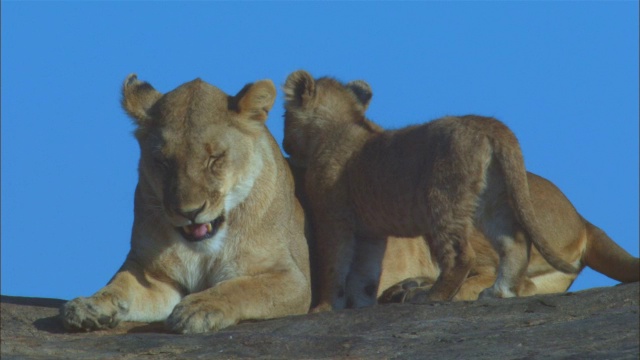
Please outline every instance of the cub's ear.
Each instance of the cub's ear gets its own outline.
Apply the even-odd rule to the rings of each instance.
[[[366,110],[372,97],[372,91],[370,85],[366,82],[362,80],[356,80],[351,82],[350,82],[345,85],[348,89],[352,91],[361,104],[363,105]]]
[[[249,118],[260,121],[266,121],[269,112],[275,102],[276,94],[276,89],[274,83],[270,80],[262,80],[251,84],[247,84],[235,97],[237,104],[237,109],[239,113],[247,115]]]
[[[298,71],[291,73],[287,78],[283,88],[286,101],[295,103],[302,104],[314,96],[315,90],[315,80],[309,73],[303,70],[298,70]]]
[[[125,80],[122,87],[122,98],[121,103],[123,108],[134,121],[139,125],[144,124],[149,118],[148,111],[162,95],[162,94],[155,90],[149,83],[139,81],[136,74],[130,74]]]

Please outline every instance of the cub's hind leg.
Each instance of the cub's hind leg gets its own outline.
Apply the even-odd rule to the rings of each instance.
[[[518,206],[510,200],[502,166],[493,160],[486,171],[486,186],[480,195],[477,209],[475,215],[475,225],[484,234],[498,254],[499,261],[496,273],[496,279],[492,286],[482,291],[479,298],[487,297],[502,298],[514,297],[524,292],[531,292],[533,283],[525,281],[525,278],[530,256],[531,244],[523,230],[517,218],[513,206]]]
[[[427,300],[437,301],[451,300],[463,284],[475,262],[475,253],[470,242],[476,214],[481,197],[486,185],[485,179],[492,156],[491,144],[487,138],[462,125],[442,122],[446,127],[432,128],[432,145],[423,164],[430,164],[424,171],[422,183],[423,191],[420,195],[424,197],[418,204],[418,214],[424,215],[424,236],[440,268],[440,274],[426,295]],[[418,288],[409,290],[405,300],[410,302],[416,294],[425,293]]]
[[[502,298],[515,297],[522,293],[535,293],[535,285],[529,281],[525,281],[526,272],[529,261],[531,247],[529,242],[524,233],[516,222],[510,210],[504,209],[497,212],[493,218],[486,221],[481,225],[487,238],[491,241],[499,256],[499,263],[495,281],[492,286],[486,289],[481,292],[479,298],[491,297],[496,298]],[[502,212],[502,216],[498,215]]]
[[[434,284],[426,293],[419,288],[409,290],[404,301],[420,301],[421,294],[431,301],[450,301],[464,282],[475,262],[475,252],[471,245],[470,240],[474,224],[474,219],[481,193],[484,186],[484,175],[488,165],[489,149],[486,143],[467,143],[455,138],[448,145],[438,149],[432,156],[434,164],[424,184],[424,201],[420,203],[419,213],[424,214],[424,236],[440,268],[440,273]]]
[[[440,273],[432,287],[426,292],[421,288],[410,289],[404,301],[413,302],[420,302],[425,300],[434,301],[450,301],[464,282],[475,262],[475,252],[470,243],[470,237],[473,226],[473,216],[476,206],[475,194],[466,191],[465,187],[461,187],[450,189],[442,185],[430,190],[430,195],[426,207],[427,220],[425,223],[427,232],[424,236],[433,255],[440,269]]]
[[[467,226],[461,229],[444,230],[438,234],[430,234],[424,238],[431,239],[429,245],[436,258],[441,271],[433,286],[425,292],[423,288],[419,287],[408,291],[404,301],[408,302],[421,301],[420,297],[426,297],[426,300],[433,301],[450,301],[460,288],[468,275],[472,267],[475,260],[475,253],[468,240],[469,231]]]

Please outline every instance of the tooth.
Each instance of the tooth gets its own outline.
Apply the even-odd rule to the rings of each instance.
[[[211,232],[212,230],[212,225],[210,222],[206,224],[207,230],[207,232]]]

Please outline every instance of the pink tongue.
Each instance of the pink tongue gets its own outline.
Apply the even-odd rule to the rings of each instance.
[[[192,229],[192,235],[196,238],[201,238],[203,237],[208,233],[206,224],[200,224],[198,225],[194,225]]]

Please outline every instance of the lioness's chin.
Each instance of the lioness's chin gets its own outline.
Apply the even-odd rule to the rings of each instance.
[[[176,228],[178,232],[182,235],[184,239],[190,242],[199,242],[211,238],[216,235],[225,222],[225,218],[223,214],[218,217],[211,222],[200,224],[194,224],[182,226]]]

